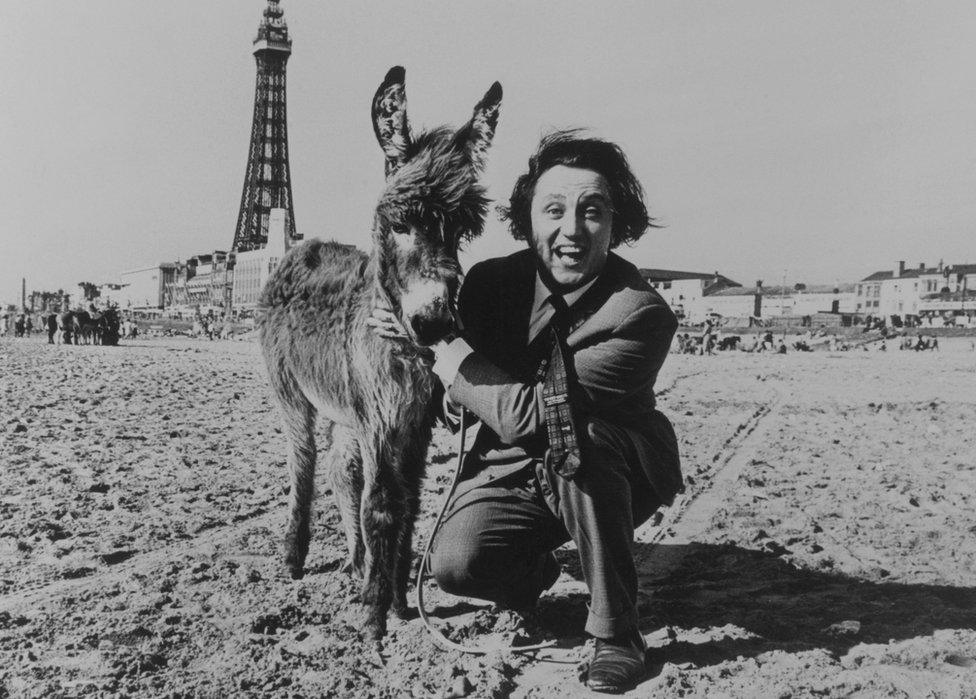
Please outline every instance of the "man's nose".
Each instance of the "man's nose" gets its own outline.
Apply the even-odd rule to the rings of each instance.
[[[585,228],[581,217],[578,214],[573,213],[564,215],[562,221],[561,232],[565,238],[577,239],[585,234]]]

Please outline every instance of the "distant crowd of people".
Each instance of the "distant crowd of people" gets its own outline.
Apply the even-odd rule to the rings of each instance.
[[[898,349],[918,351],[939,350],[938,337],[919,332],[916,336],[889,330],[883,326],[877,326],[882,330],[880,339],[854,341],[823,330],[815,331],[810,330],[788,344],[785,335],[777,339],[771,329],[753,335],[746,341],[739,335],[717,335],[711,323],[705,323],[700,333],[679,333],[675,335],[672,351],[679,354],[714,355],[718,352],[736,351],[750,353],[785,354],[790,351],[801,352],[811,352],[818,346],[830,352],[844,352],[856,350],[871,351],[887,351],[889,340],[899,339]]]
[[[81,307],[65,312],[44,311],[39,313],[21,312],[4,312],[0,318],[0,334],[20,338],[27,338],[36,333],[47,332],[49,344],[117,344],[119,340],[134,339],[138,337],[182,337],[204,338],[211,340],[235,338],[235,325],[232,318],[225,314],[197,313],[190,324],[164,320],[155,325],[148,319],[139,320],[127,312],[120,311],[114,303],[102,309],[92,303],[86,309]]]

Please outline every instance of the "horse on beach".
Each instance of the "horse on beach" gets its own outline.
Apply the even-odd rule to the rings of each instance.
[[[55,337],[58,331],[58,314],[54,312],[50,312],[44,319],[44,323],[47,331],[49,344],[55,344]]]
[[[58,344],[71,344],[74,338],[75,316],[75,311],[66,311],[58,316],[58,335],[57,333]],[[77,344],[76,339],[74,344]]]
[[[385,634],[388,609],[406,617],[406,590],[411,564],[412,538],[432,424],[432,408],[438,384],[431,370],[433,355],[427,348],[455,330],[453,312],[462,273],[457,258],[459,244],[481,234],[489,204],[479,180],[497,123],[502,91],[495,82],[475,108],[472,118],[458,130],[442,127],[418,134],[412,133],[407,122],[404,69],[396,66],[389,71],[371,102],[374,132],[385,155],[386,184],[375,210],[370,254],[347,245],[311,239],[289,250],[262,290],[258,316],[259,337],[272,389],[280,408],[289,446],[290,514],[285,541],[285,563],[293,579],[302,578],[311,535],[310,518],[317,447],[314,432],[317,416],[324,422],[323,456],[348,544],[347,571],[363,578],[359,601],[366,605],[366,635],[377,640]],[[366,325],[373,308],[387,308],[398,315],[410,338],[408,342],[380,337]]]

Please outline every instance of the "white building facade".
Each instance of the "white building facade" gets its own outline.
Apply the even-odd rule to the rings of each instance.
[[[740,287],[738,283],[718,273],[702,273],[657,269],[639,269],[641,275],[662,297],[679,319],[687,323],[702,323],[709,313],[707,300],[719,290]]]
[[[968,317],[976,313],[976,264],[964,264],[946,265],[941,262],[934,267],[926,267],[923,263],[908,269],[903,261],[899,261],[892,270],[883,270],[874,273],[857,284],[856,293],[856,312],[886,318],[894,316],[903,322],[915,317],[936,315],[951,316],[959,315]]]
[[[122,310],[157,309],[162,306],[162,276],[160,264],[155,266],[126,271],[120,274],[120,283],[121,287],[117,292],[115,300]]]
[[[287,212],[284,208],[272,209],[270,213],[267,245],[261,249],[235,253],[232,299],[233,308],[238,312],[251,313],[256,306],[262,289],[290,246],[290,238],[287,234]]]

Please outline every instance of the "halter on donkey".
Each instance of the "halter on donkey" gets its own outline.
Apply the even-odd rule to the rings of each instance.
[[[385,633],[389,606],[404,617],[414,524],[431,431],[431,404],[437,379],[431,374],[432,356],[424,348],[446,337],[453,329],[452,310],[460,280],[458,245],[481,234],[488,203],[479,179],[497,122],[502,87],[495,82],[475,108],[471,120],[457,131],[444,127],[414,136],[407,123],[403,67],[393,67],[377,91],[372,104],[374,131],[386,157],[386,185],[375,210],[372,251],[368,255],[350,246],[312,239],[288,251],[261,294],[260,340],[272,387],[282,412],[289,450],[291,512],[285,542],[285,562],[293,579],[302,577],[310,539],[310,516],[316,459],[315,420],[321,417],[326,437],[322,450],[347,539],[349,572],[363,578],[360,600],[367,606],[366,634],[377,639]],[[410,343],[381,339],[367,327],[366,320],[377,306],[395,311],[410,335]]]

